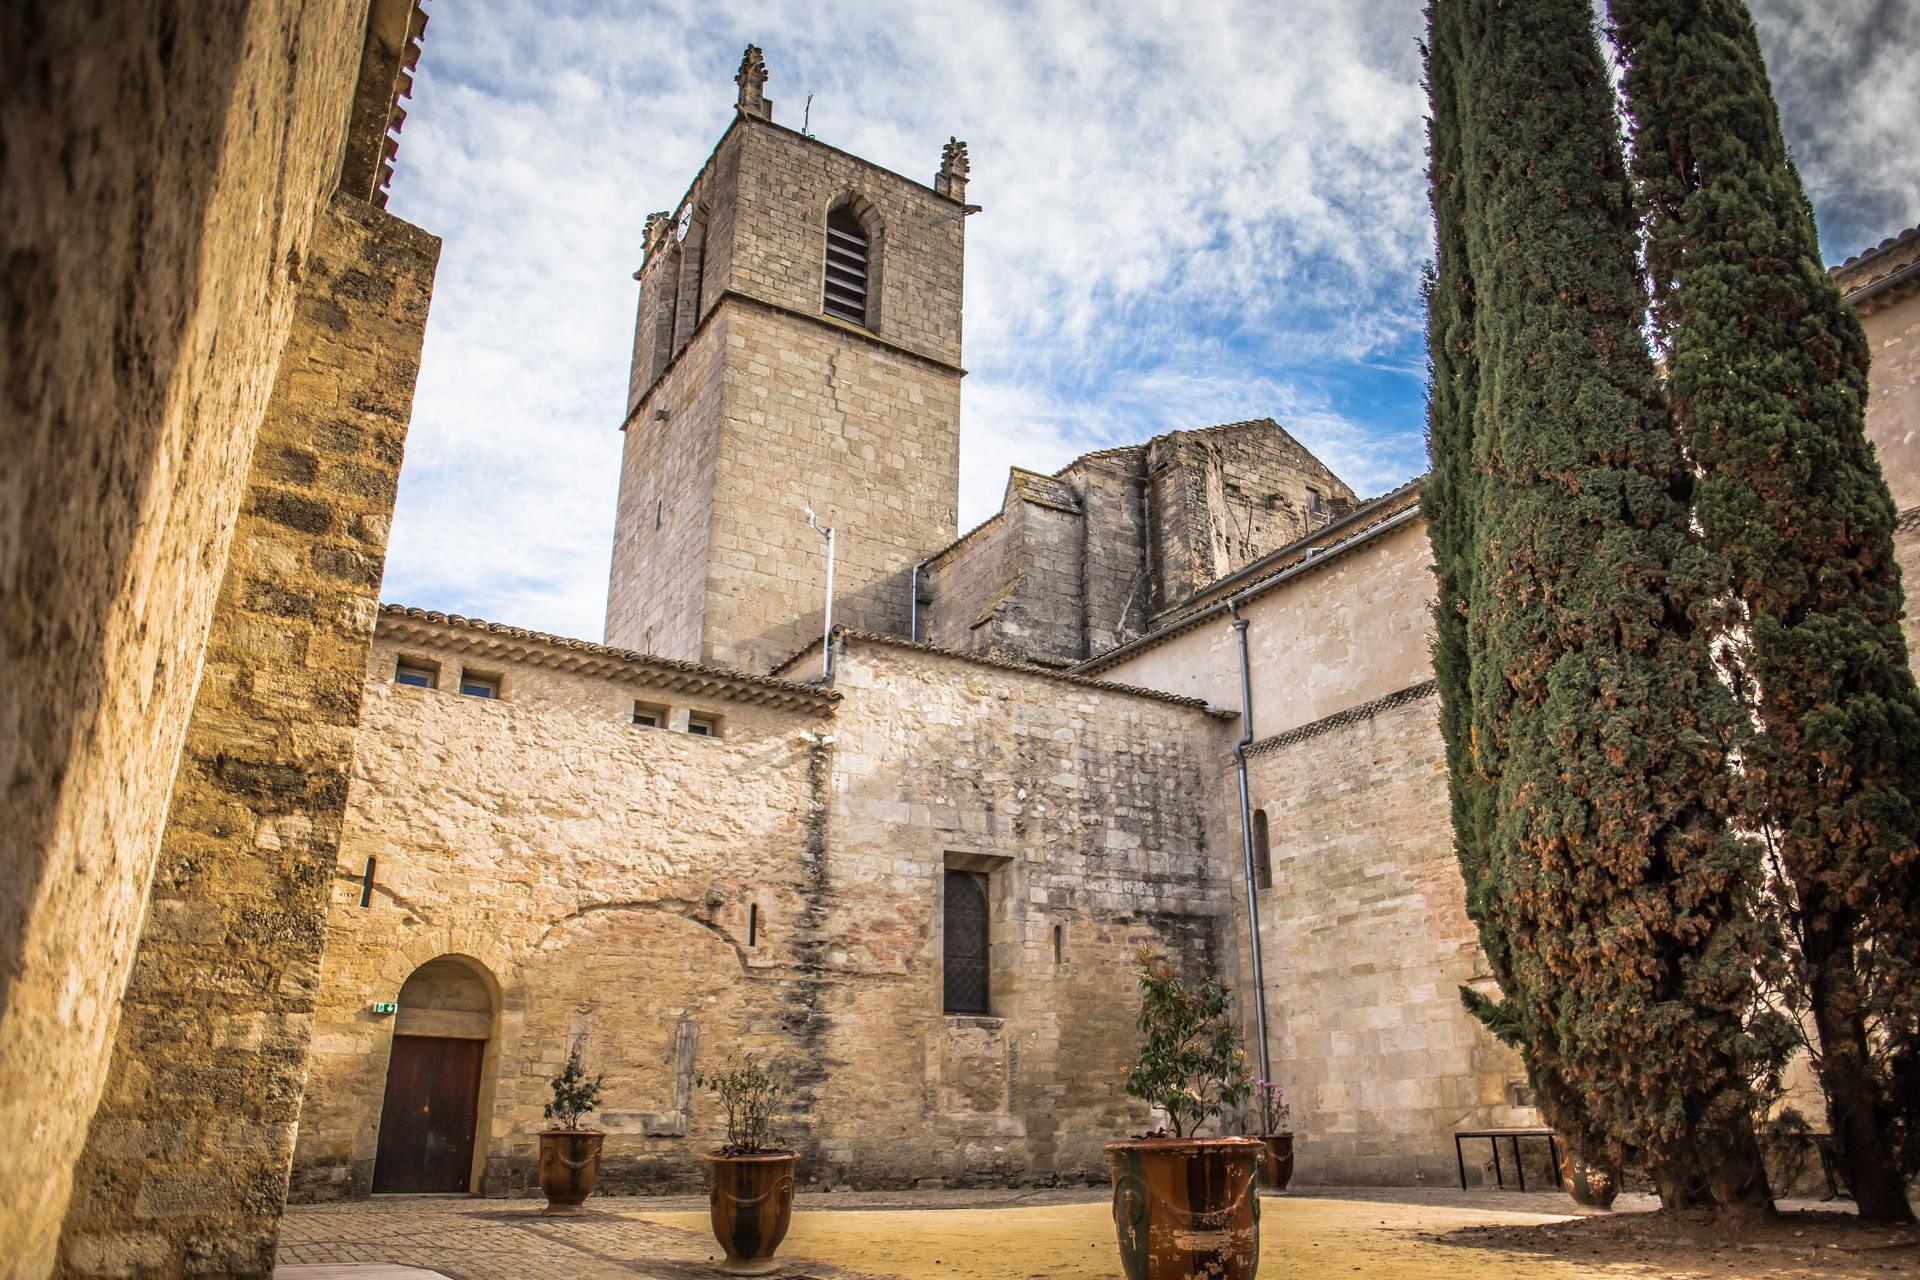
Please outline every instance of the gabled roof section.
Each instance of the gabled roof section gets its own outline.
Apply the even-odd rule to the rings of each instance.
[[[827,714],[842,695],[820,686],[645,654],[468,617],[394,604],[383,604],[376,629],[381,636],[436,645],[522,663],[591,674],[637,678],[669,692],[686,692],[724,700]]]

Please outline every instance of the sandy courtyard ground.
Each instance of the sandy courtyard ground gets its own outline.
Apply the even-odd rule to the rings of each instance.
[[[1634,1212],[1580,1219],[1559,1193],[1320,1190],[1263,1198],[1261,1276],[1309,1279],[1358,1275],[1377,1280],[1696,1280],[1920,1276],[1920,1232],[1867,1228],[1842,1216],[1793,1217],[1771,1230],[1728,1241],[1705,1222],[1676,1224]],[[703,1201],[600,1197],[593,1213],[577,1218],[542,1218],[538,1202],[431,1198],[385,1198],[369,1202],[289,1207],[283,1230],[281,1264],[388,1262],[429,1268],[455,1280],[593,1280],[614,1276],[680,1280],[714,1275],[719,1255],[708,1229]],[[783,1252],[788,1280],[1107,1280],[1120,1274],[1105,1189],[1079,1192],[843,1194],[802,1195]],[[1645,1197],[1623,1197],[1627,1208],[1651,1208]]]

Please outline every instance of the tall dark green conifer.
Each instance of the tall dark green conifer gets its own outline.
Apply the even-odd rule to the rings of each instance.
[[[1473,285],[1466,258],[1457,71],[1461,56],[1456,6],[1428,8],[1430,39],[1424,55],[1431,110],[1429,125],[1429,178],[1435,229],[1435,263],[1425,283],[1429,356],[1428,439],[1432,465],[1420,497],[1434,556],[1437,581],[1434,658],[1448,766],[1455,845],[1466,884],[1469,915],[1484,926],[1487,919],[1486,845],[1490,814],[1490,789],[1472,748],[1465,609],[1474,558],[1472,448],[1477,369],[1472,346]],[[1502,933],[1482,927],[1482,945],[1494,974],[1504,984],[1509,971]]]
[[[1695,510],[1710,547],[1725,560],[1748,621],[1736,647],[1762,731],[1744,757],[1745,821],[1765,835],[1781,873],[1777,890],[1797,952],[1798,987],[1819,1034],[1818,1060],[1833,1132],[1863,1216],[1911,1221],[1901,1176],[1920,1173],[1920,706],[1899,623],[1902,595],[1892,547],[1896,512],[1864,431],[1868,352],[1862,330],[1822,268],[1814,222],[1782,139],[1770,86],[1746,6],[1738,0],[1611,0],[1635,140],[1634,176],[1645,216],[1657,330],[1668,350],[1671,399],[1701,479]]]
[[[1508,972],[1506,1020],[1521,1031],[1530,1063],[1549,1065],[1616,1158],[1644,1160],[1664,1190],[1677,1194],[1706,1180],[1723,1208],[1768,1213],[1771,1199],[1751,1131],[1750,1046],[1744,1027],[1754,996],[1744,899],[1758,875],[1757,853],[1725,826],[1735,707],[1710,663],[1712,572],[1688,525],[1689,476],[1642,331],[1647,301],[1636,271],[1635,222],[1613,120],[1613,97],[1583,0],[1433,0],[1436,32],[1459,31],[1459,130],[1466,254],[1472,284],[1471,571],[1448,588],[1465,591],[1469,739],[1494,787],[1481,895]],[[1453,445],[1451,416],[1435,447]]]
[[[1435,266],[1425,282],[1429,356],[1428,439],[1433,464],[1420,495],[1437,569],[1434,660],[1449,778],[1455,848],[1466,889],[1467,911],[1478,927],[1482,948],[1503,998],[1495,1002],[1467,988],[1461,992],[1470,1009],[1523,1055],[1538,1103],[1554,1127],[1583,1152],[1598,1157],[1604,1144],[1550,1057],[1533,1052],[1523,1004],[1503,997],[1513,980],[1501,901],[1488,867],[1497,762],[1473,740],[1466,611],[1476,554],[1474,505],[1479,491],[1473,472],[1473,419],[1479,379],[1474,347],[1474,286],[1467,256],[1460,128],[1470,109],[1464,98],[1461,5],[1428,6],[1430,37],[1425,56],[1429,101],[1429,178],[1435,229]]]

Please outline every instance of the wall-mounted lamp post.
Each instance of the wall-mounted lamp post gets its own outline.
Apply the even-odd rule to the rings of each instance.
[[[812,509],[808,507],[805,512],[808,525],[825,538],[827,549],[827,562],[824,612],[823,617],[823,658],[822,679],[831,679],[831,645],[835,543],[835,533],[831,527],[821,528]]]

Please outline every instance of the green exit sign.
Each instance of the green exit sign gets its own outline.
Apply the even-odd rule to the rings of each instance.
[[[395,1014],[398,1006],[396,1002],[377,1002],[372,1005],[372,1011],[376,1014],[382,1015]]]

